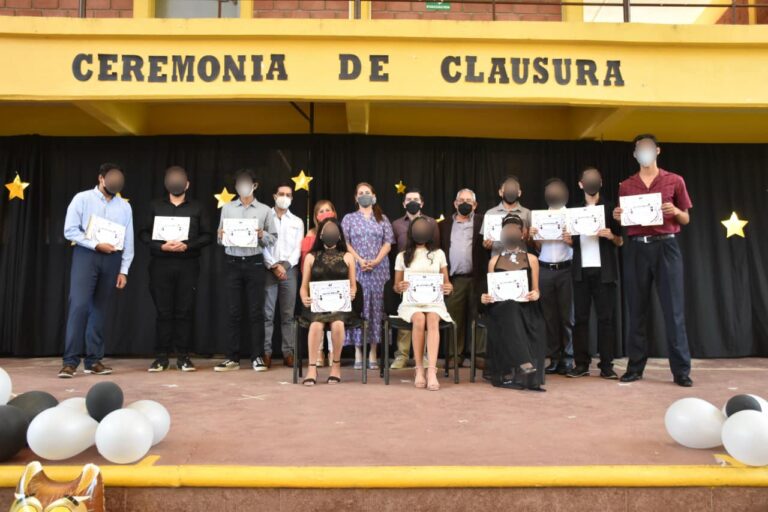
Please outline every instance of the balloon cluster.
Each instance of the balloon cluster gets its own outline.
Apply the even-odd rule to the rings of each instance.
[[[102,382],[94,385],[84,397],[70,398],[59,403],[51,394],[41,391],[31,391],[19,395],[9,401],[11,394],[11,382],[6,372],[0,368],[0,462],[10,459],[27,445],[37,456],[50,460],[65,460],[81,453],[94,445],[103,457],[113,463],[123,464],[136,462],[145,456],[150,448],[164,439],[170,429],[170,416],[166,408],[157,402],[149,400],[140,400],[123,408],[124,396],[120,387],[112,382]]]
[[[756,395],[733,395],[721,409],[702,399],[696,398],[684,398],[673,403],[667,410],[665,416],[665,425],[668,433],[677,443],[690,448],[704,449],[724,446],[729,455],[741,463],[751,466],[768,466],[768,401]]]

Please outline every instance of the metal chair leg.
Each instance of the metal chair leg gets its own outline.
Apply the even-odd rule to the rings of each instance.
[[[367,349],[367,322],[363,320],[362,325],[363,332],[362,333],[363,361],[362,372],[362,383],[365,384],[367,383],[367,368],[368,364]]]
[[[477,323],[474,319],[471,323],[471,344],[470,348],[471,352],[470,359],[470,382],[473,383],[475,382],[476,370],[476,335]]]
[[[389,353],[391,341],[391,329],[390,324],[388,319],[384,319],[384,332],[383,330],[385,346],[384,349],[384,361],[383,365],[384,379],[385,385],[389,385],[390,373]]]
[[[454,383],[457,384],[459,383],[459,375],[458,352],[458,337],[457,330],[455,322],[451,327],[451,331],[453,340],[453,352],[458,356],[453,359],[454,368]]]
[[[299,346],[298,339],[298,332],[299,328],[298,323],[294,318],[293,324],[294,334],[294,350],[293,373],[293,384],[298,384],[298,372],[301,365],[301,350]]]

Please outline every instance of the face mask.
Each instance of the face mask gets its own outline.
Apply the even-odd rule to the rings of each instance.
[[[186,183],[182,182],[171,182],[165,185],[169,193],[175,196],[180,196],[184,194],[186,190]]]
[[[123,188],[124,183],[109,183],[105,181],[104,186],[105,191],[111,196],[115,196],[116,194],[120,193]]]
[[[321,236],[321,240],[326,247],[335,247],[340,240],[340,235],[337,233],[325,233]]]
[[[636,152],[636,159],[642,167],[647,167],[651,165],[655,161],[656,157],[656,153],[655,149],[649,149],[643,149]]]
[[[412,234],[413,239],[416,244],[422,245],[427,243],[431,241],[431,234],[426,231],[414,231]]]
[[[509,248],[513,248],[519,245],[523,238],[519,235],[505,235],[502,240],[505,247]]]
[[[375,202],[374,197],[371,195],[362,195],[357,198],[357,202],[361,207],[366,208],[371,206],[376,203]]]
[[[457,210],[462,216],[468,216],[472,211],[472,205],[468,203],[462,203],[458,205]]]
[[[565,205],[566,201],[563,197],[558,194],[545,194],[545,200],[549,207],[554,208],[559,208]]]
[[[514,204],[519,199],[519,195],[517,191],[505,191],[503,195],[504,202],[508,204]]]
[[[236,185],[236,190],[238,194],[241,198],[245,198],[252,195],[254,189],[253,184],[245,183],[241,183]]]
[[[281,209],[288,209],[292,203],[292,199],[290,197],[284,196],[278,196],[276,200],[275,201],[276,206]]]
[[[588,181],[582,183],[584,192],[591,196],[595,195],[600,191],[601,187],[600,181]]]
[[[318,214],[317,219],[318,223],[328,218],[333,218],[335,217],[335,213],[331,211],[330,212],[326,212]]]
[[[410,214],[413,215],[417,214],[421,209],[421,205],[416,201],[409,201],[405,206],[406,211]]]

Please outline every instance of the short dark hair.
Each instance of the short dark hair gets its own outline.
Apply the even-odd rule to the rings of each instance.
[[[633,145],[636,145],[638,141],[647,139],[653,141],[654,145],[658,146],[658,142],[656,136],[650,133],[644,133],[638,135],[634,137],[633,141]]]
[[[124,174],[124,170],[120,165],[113,163],[102,163],[99,168],[99,176],[105,177],[111,170],[116,170],[123,174]]]
[[[255,171],[249,168],[242,168],[235,171],[234,177],[235,183],[242,177],[246,177],[250,178],[252,182],[257,183],[258,181]]]
[[[514,224],[519,226],[521,230],[524,228],[524,223],[520,216],[513,214],[507,214],[502,221],[502,228],[510,224]]]
[[[598,168],[594,166],[587,166],[580,171],[579,176],[579,181],[582,181],[585,173],[589,171],[596,171],[602,178],[602,174]]]
[[[293,190],[293,188],[291,184],[286,181],[282,181],[277,184],[274,188],[274,190],[273,194],[277,194],[280,188],[285,187],[287,187]]]
[[[423,201],[424,197],[423,194],[419,188],[414,188],[416,187],[408,189],[407,189],[404,194],[404,196],[410,193],[415,193],[419,194],[420,199]]]
[[[499,182],[499,187],[500,189],[504,187],[505,183],[509,181],[513,181],[518,184],[518,187],[520,185],[520,181],[518,177],[514,174],[510,174],[506,176]]]
[[[188,177],[188,174],[185,168],[179,165],[172,165],[167,168],[164,173],[166,177],[170,174],[173,173],[181,173]]]
[[[545,189],[551,185],[554,184],[559,184],[563,186],[567,189],[568,188],[566,183],[561,179],[557,177],[551,177],[545,181],[544,186]]]

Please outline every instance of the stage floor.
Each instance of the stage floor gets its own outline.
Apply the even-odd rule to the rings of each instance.
[[[392,371],[391,385],[385,386],[377,371],[369,373],[368,385],[360,384],[360,372],[344,366],[342,385],[332,386],[323,383],[329,369],[320,368],[320,383],[312,389],[291,383],[293,373],[278,360],[271,371],[258,374],[249,369],[225,373],[212,372],[213,360],[198,359],[196,373],[183,373],[175,370],[157,374],[146,373],[147,359],[112,359],[105,361],[116,370],[111,376],[78,375],[72,380],[57,379],[60,359],[0,359],[0,365],[12,376],[14,394],[36,389],[50,392],[60,400],[85,394],[93,383],[110,380],[122,386],[127,403],[142,399],[158,400],[169,409],[173,421],[168,437],[151,451],[158,465],[343,466],[547,466],[592,465],[717,465],[716,455],[725,453],[723,449],[695,450],[676,445],[666,433],[663,419],[666,408],[677,399],[694,395],[720,406],[733,394],[750,393],[768,397],[768,359],[696,360],[693,367],[694,388],[682,388],[672,384],[666,360],[650,360],[643,381],[627,384],[592,377],[577,379],[549,376],[544,394],[494,388],[482,379],[471,385],[467,369],[462,369],[460,385],[441,377],[442,390],[434,392],[412,388],[413,370]],[[106,463],[93,448],[76,457],[58,464]],[[3,465],[21,465],[37,457],[27,449]],[[617,373],[623,370],[625,360],[617,361]]]

